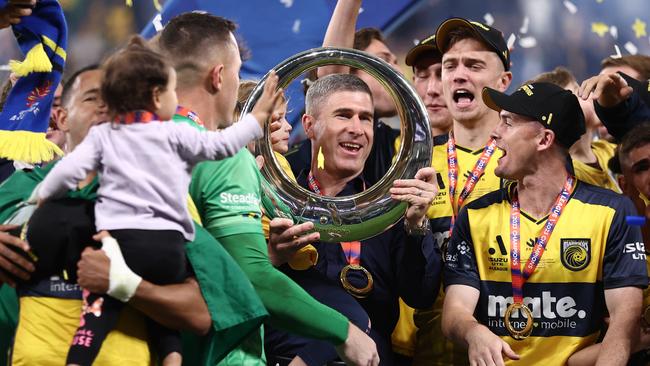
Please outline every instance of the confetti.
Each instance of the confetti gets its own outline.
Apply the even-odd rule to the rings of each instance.
[[[159,13],[153,18],[152,23],[156,32],[158,32],[162,30],[164,28],[162,24],[162,17],[160,13]]]
[[[280,0],[280,3],[284,5],[286,8],[290,8],[293,4],[293,0]]]
[[[363,13],[364,10],[365,9],[361,7],[359,10],[359,14]]]
[[[624,46],[625,49],[632,55],[636,55],[638,52],[638,48],[631,42],[627,42]]]
[[[154,7],[159,13],[162,9],[162,7],[159,1],[160,0],[153,0]]]
[[[567,0],[565,0],[563,3],[565,7],[571,14],[573,14],[577,13],[577,9],[576,5],[571,2]]]
[[[636,18],[634,23],[632,26],[632,28],[635,33],[636,38],[640,38],[644,36],[647,36],[646,27],[646,23],[642,21],[638,18]]]
[[[507,41],[507,46],[509,50],[513,50],[512,49],[514,45],[515,40],[516,42],[516,35],[511,33]]]
[[[617,27],[615,26],[611,26],[609,31],[611,35],[614,39],[617,39],[618,37]]]
[[[0,71],[11,71],[11,69],[9,65],[7,64],[5,65],[0,65]]]
[[[521,38],[520,37],[519,44],[522,48],[531,48],[536,46],[537,44],[537,42],[535,38],[530,36],[529,37],[525,37]]]
[[[421,42],[417,39],[414,39],[413,42],[414,45],[417,45]]]
[[[614,45],[616,53],[616,54],[611,55],[608,57],[612,58],[617,59],[622,57],[620,50],[618,46],[619,45]]]
[[[298,34],[300,31],[301,21],[302,20],[298,19],[296,20],[295,20],[293,25],[292,28],[293,33]]]
[[[319,149],[317,156],[317,168],[320,169],[324,169],[325,167],[325,158],[323,153],[322,152],[322,145]]]
[[[603,37],[609,30],[609,25],[608,27],[605,23],[599,22],[593,22],[595,23],[591,23],[591,31],[594,33],[598,34],[598,36]]]
[[[530,19],[526,16],[523,20],[523,23],[519,31],[522,34],[526,34],[528,31]]]
[[[483,18],[486,25],[491,26],[494,24],[494,18],[491,13],[486,13]]]
[[[597,3],[601,3],[605,0],[596,0]]]

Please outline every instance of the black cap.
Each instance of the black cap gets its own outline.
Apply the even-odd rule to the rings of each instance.
[[[490,108],[499,112],[503,110],[535,119],[545,127],[554,131],[558,142],[567,149],[573,145],[586,131],[583,113],[577,98],[572,92],[550,83],[541,82],[524,85],[511,94],[507,95],[491,88],[484,88],[482,92],[483,101]]]
[[[501,31],[479,22],[467,20],[462,18],[451,18],[444,21],[438,28],[435,34],[436,44],[439,50],[443,53],[447,50],[449,42],[449,33],[453,30],[462,27],[470,28],[498,55],[502,62],[506,71],[510,70],[510,53],[505,40]]]
[[[636,79],[624,73],[619,71],[618,74],[620,74],[630,87],[632,87],[634,91],[638,94],[642,101],[644,101],[650,107],[650,80],[642,81]]]
[[[433,34],[428,36],[422,40],[415,46],[409,50],[406,56],[405,63],[409,66],[414,67],[419,57],[425,55],[425,54],[430,55],[433,57],[441,58],[442,54],[439,50],[436,44],[435,38],[435,34]]]

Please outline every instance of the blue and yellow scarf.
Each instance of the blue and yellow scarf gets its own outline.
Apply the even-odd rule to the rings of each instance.
[[[57,0],[39,0],[30,16],[24,17],[19,24],[12,26],[13,31],[21,50],[26,56],[22,62],[14,61],[10,62],[11,71],[20,77],[12,89],[0,116],[0,158],[33,163],[52,160],[55,153],[62,156],[63,152],[54,144],[44,137],[48,127],[53,95],[61,79],[66,57],[67,37],[67,27],[62,9]],[[7,6],[7,0],[0,0],[0,8]]]

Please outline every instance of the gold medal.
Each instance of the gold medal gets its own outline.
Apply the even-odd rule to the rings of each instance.
[[[369,271],[360,265],[356,264],[348,264],[341,270],[340,275],[340,280],[345,290],[353,296],[359,298],[366,298],[371,291],[373,287],[373,280],[372,276]],[[349,270],[358,270],[363,272],[367,279],[367,285],[362,288],[358,288],[353,285],[349,282],[347,278],[347,274]]]
[[[513,339],[518,340],[523,340],[528,337],[531,333],[533,328],[533,315],[530,309],[525,305],[521,303],[513,303],[508,306],[505,313],[504,318],[505,326],[508,331]],[[514,328],[511,323],[510,320],[513,311],[519,309],[526,318],[526,324],[523,329],[519,330]]]

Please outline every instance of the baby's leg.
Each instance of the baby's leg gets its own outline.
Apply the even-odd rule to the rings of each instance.
[[[85,289],[83,292],[83,303],[81,315],[80,325],[76,332],[68,354],[66,363],[69,365],[92,365],[100,350],[102,344],[108,333],[116,326],[123,303],[106,295],[101,295],[90,293]]]
[[[157,353],[160,360],[162,360],[162,366],[180,366],[182,363],[182,358],[181,354],[182,350],[182,346],[180,332],[163,326],[149,318],[147,323],[148,333],[153,346]]]
[[[125,230],[111,230],[110,234],[118,241],[126,262],[131,269],[147,280],[158,285],[163,285],[182,282],[189,274],[185,254],[185,240],[181,232],[169,230],[144,230],[129,229]],[[182,351],[180,334],[178,331],[167,328],[149,319],[148,324],[148,333],[153,346],[164,366],[180,366],[182,362],[181,351]]]

